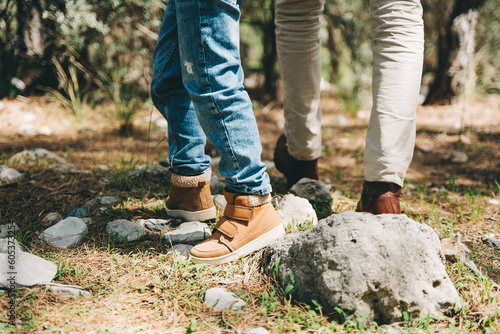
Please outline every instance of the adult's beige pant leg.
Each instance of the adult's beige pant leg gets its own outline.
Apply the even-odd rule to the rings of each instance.
[[[288,142],[288,148],[290,155],[299,160],[313,160],[321,156],[321,112],[319,108],[321,72],[320,41],[320,31],[321,25],[320,18],[323,12],[324,0],[277,0],[275,17],[277,49],[280,72],[284,87],[285,134]]]
[[[373,41],[373,106],[366,141],[364,174],[366,181],[380,181],[391,182],[401,185],[412,158],[415,139],[416,108],[422,73],[424,35],[423,31],[422,8],[419,0],[372,0],[370,4],[373,21],[372,35]],[[276,29],[279,65],[284,85],[285,132],[287,136],[290,154],[300,160],[313,160],[321,155],[321,114],[319,108],[320,88],[320,18],[323,8],[324,2],[319,0],[276,0]]]
[[[364,161],[364,175],[366,181],[378,181],[391,182],[402,186],[406,172],[411,162],[414,148],[416,131],[416,109],[421,80],[423,60],[424,38],[422,14],[422,8],[419,0],[371,0],[370,4],[373,21],[373,26],[371,31],[373,40],[373,105],[367,134]]]

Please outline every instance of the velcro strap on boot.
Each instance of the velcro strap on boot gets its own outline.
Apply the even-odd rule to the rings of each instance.
[[[237,235],[238,228],[235,224],[228,220],[222,220],[216,224],[215,229],[219,231],[226,236],[232,239]]]
[[[225,208],[224,215],[232,219],[240,220],[248,222],[252,218],[253,214],[253,209],[247,207],[235,205],[228,203]]]

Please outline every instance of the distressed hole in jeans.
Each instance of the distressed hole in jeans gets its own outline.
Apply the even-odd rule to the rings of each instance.
[[[192,63],[190,62],[185,61],[184,64],[185,67],[188,74],[193,74]]]

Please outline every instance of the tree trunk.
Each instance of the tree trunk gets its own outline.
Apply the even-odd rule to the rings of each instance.
[[[16,35],[16,45],[14,51],[14,58],[12,70],[15,71],[12,75],[23,81],[26,86],[26,92],[28,92],[46,72],[46,67],[49,66],[46,61],[45,54],[46,47],[43,37],[43,27],[42,22],[43,4],[39,1],[17,0],[17,17],[18,27]]]
[[[340,47],[335,34],[336,27],[335,27],[333,22],[330,18],[327,23],[328,35],[327,45],[330,52],[330,62],[332,70],[332,76],[335,77],[338,75],[339,62],[340,54]]]
[[[424,102],[423,105],[440,104],[451,104],[455,102],[462,92],[466,83],[468,74],[470,72],[475,50],[475,42],[474,35],[479,13],[479,8],[484,4],[485,0],[457,0],[456,2],[446,29],[446,36],[440,36],[439,41],[440,47],[438,67],[434,81]]]
[[[265,79],[264,84],[264,89],[267,94],[269,94],[269,99],[274,100],[277,95],[277,84],[278,76],[276,71],[277,53],[274,18],[275,20],[275,2],[272,0],[269,4],[269,10],[271,14],[271,18],[267,22],[263,22],[263,67]]]

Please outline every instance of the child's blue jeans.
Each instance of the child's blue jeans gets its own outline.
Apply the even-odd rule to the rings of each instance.
[[[222,155],[218,167],[219,173],[226,178],[226,184],[230,191],[240,193],[262,195],[271,192],[269,177],[265,171],[266,167],[260,158],[262,150],[259,134],[250,99],[243,86],[243,75],[239,51],[239,31],[240,5],[237,1],[227,0],[169,0],[153,56],[153,79],[151,87],[152,98],[155,105],[167,120],[168,126],[169,157],[172,170],[176,174],[186,176],[195,176],[210,170],[210,158],[204,150],[207,137]]]

